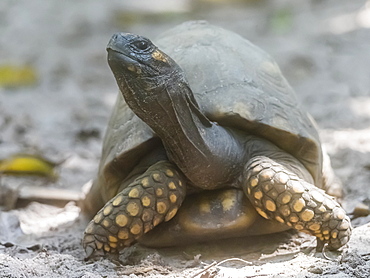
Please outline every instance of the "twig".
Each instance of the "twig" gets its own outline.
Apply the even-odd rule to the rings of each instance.
[[[332,261],[334,260],[330,258],[329,258],[326,253],[326,250],[328,246],[328,243],[325,243],[321,252],[322,252],[322,256],[323,255],[325,259]]]
[[[238,258],[230,258],[221,261],[217,263],[218,262],[214,262],[202,270],[198,272],[189,278],[194,278],[199,275],[204,273],[211,268],[215,266],[218,266],[226,262],[233,261],[239,261],[249,265],[253,264],[252,263],[242,259]]]

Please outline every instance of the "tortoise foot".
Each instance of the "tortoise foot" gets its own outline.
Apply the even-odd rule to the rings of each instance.
[[[300,231],[316,236],[318,240],[318,246],[322,246],[327,243],[329,249],[338,249],[348,242],[351,234],[352,229],[349,218],[341,206],[333,198],[315,186],[301,179],[296,175],[286,169],[285,167],[269,158],[260,156],[254,158],[247,164],[245,169],[246,179],[244,190],[251,202],[255,207],[258,213],[265,218],[274,220],[283,223]]]
[[[84,233],[83,244],[87,257],[108,253],[116,253],[126,247],[130,246],[140,237],[162,222],[167,221],[174,217],[186,194],[184,180],[176,170],[174,166],[169,162],[161,161],[151,167],[126,188],[119,193],[104,206],[89,223]]]

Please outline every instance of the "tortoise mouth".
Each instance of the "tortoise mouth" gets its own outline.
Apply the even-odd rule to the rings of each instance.
[[[138,61],[137,61],[128,55],[122,52],[115,49],[109,48],[107,48],[108,56],[108,62],[113,61],[119,61],[129,63],[129,64],[134,63],[138,64]]]
[[[126,54],[116,50],[115,49],[107,48],[108,54],[108,63],[113,73],[119,73],[127,70],[131,72],[135,71],[136,73],[140,67],[140,62],[139,62]]]

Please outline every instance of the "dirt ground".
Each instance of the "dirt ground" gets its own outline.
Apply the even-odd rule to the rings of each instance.
[[[29,66],[34,70],[36,82],[25,86],[16,85],[0,87],[0,159],[15,153],[38,153],[54,161],[65,161],[58,167],[59,179],[52,181],[43,178],[0,176],[0,193],[3,209],[0,213],[0,277],[191,277],[370,277],[370,216],[353,219],[354,232],[348,246],[341,252],[328,252],[329,260],[314,251],[315,240],[307,235],[291,231],[280,234],[175,248],[153,250],[136,245],[123,251],[119,258],[103,259],[85,262],[81,241],[84,228],[88,220],[81,214],[76,202],[63,203],[58,206],[39,202],[18,203],[18,207],[6,211],[4,202],[11,199],[9,192],[29,186],[45,189],[73,190],[77,195],[96,174],[105,127],[117,93],[116,83],[107,65],[105,47],[111,35],[117,31],[128,31],[154,38],[160,33],[186,20],[205,19],[212,23],[237,32],[268,52],[275,58],[306,109],[318,123],[322,140],[330,154],[335,172],[344,184],[346,194],[343,203],[347,212],[351,212],[359,204],[370,205],[370,1],[348,0],[205,1],[185,0],[174,1],[168,0],[106,1],[4,0],[0,2],[0,66]],[[207,265],[233,258],[237,258],[213,267],[196,276]]]

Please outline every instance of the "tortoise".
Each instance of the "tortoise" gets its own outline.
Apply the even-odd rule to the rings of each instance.
[[[85,230],[83,244],[87,256],[116,253],[136,242],[152,247],[161,247],[226,238],[273,233],[292,228],[316,236],[318,248],[339,249],[347,243],[351,234],[350,220],[341,206],[328,192],[332,191],[338,197],[341,191],[334,180],[330,162],[321,145],[314,120],[303,110],[275,61],[266,53],[241,36],[203,21],[184,23],[164,33],[153,43],[147,38],[132,33],[115,33],[107,46],[109,64],[120,90],[106,133],[98,175],[86,199],[86,208],[93,213],[98,211]]]

